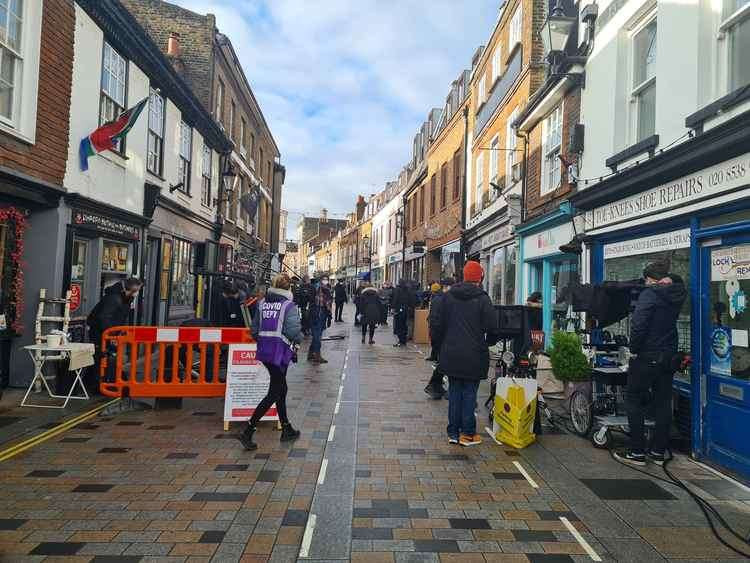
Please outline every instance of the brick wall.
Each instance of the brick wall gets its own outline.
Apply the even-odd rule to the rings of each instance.
[[[63,184],[68,153],[69,131],[69,115],[72,75],[75,16],[74,6],[69,0],[47,0],[44,5],[41,33],[36,138],[35,145],[29,145],[0,132],[0,162],[4,166],[59,186]]]
[[[566,171],[563,166],[561,173],[561,184],[558,189],[542,196],[541,191],[542,147],[542,120],[529,132],[529,150],[527,162],[527,188],[525,205],[526,209],[526,221],[554,210],[563,201],[569,198],[572,194],[574,186],[569,183]],[[576,88],[564,96],[563,103],[563,119],[561,145],[561,153],[568,162],[573,163],[577,161],[577,155],[568,153],[570,135],[574,125],[579,122],[580,112],[580,89]]]

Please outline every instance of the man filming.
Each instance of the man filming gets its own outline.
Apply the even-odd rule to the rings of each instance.
[[[672,413],[672,381],[674,372],[673,361],[678,351],[678,335],[676,323],[687,294],[683,280],[678,275],[669,273],[669,263],[662,261],[656,261],[647,265],[643,272],[646,286],[640,293],[631,317],[630,341],[631,356],[627,383],[626,404],[630,434],[630,450],[615,453],[616,458],[631,465],[644,466],[648,460],[663,466],[668,444]],[[645,415],[649,406],[653,406],[655,422],[653,441],[648,453],[646,449],[644,423]]]

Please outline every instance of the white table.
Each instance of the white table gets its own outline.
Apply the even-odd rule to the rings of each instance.
[[[34,364],[34,376],[21,403],[21,406],[44,408],[65,408],[71,399],[88,400],[89,396],[81,377],[82,370],[86,367],[94,364],[94,356],[95,348],[93,343],[70,343],[52,347],[46,344],[37,344],[24,347],[29,353]],[[83,354],[88,357],[78,366],[70,370],[76,373],[73,382],[67,395],[57,395],[53,393],[43,373],[43,365],[50,359],[70,358],[71,354]],[[66,399],[62,405],[48,405],[27,403],[28,398],[38,379],[40,380],[50,398],[55,399]],[[83,392],[83,396],[73,394],[77,383]]]

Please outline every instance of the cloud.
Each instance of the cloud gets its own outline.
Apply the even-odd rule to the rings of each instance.
[[[357,195],[379,192],[411,158],[412,139],[431,107],[442,107],[452,82],[469,65],[474,50],[488,38],[496,19],[501,0],[169,0],[197,12],[215,14],[218,28],[230,37],[279,148],[287,173],[282,206],[292,212],[317,213],[324,206],[332,213],[352,212]],[[300,217],[290,213],[290,235]]]

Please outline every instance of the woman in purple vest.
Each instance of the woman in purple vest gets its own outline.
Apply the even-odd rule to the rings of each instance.
[[[238,437],[246,450],[256,450],[258,445],[253,442],[253,437],[257,424],[275,402],[282,429],[280,441],[289,441],[298,439],[301,433],[292,427],[287,416],[286,402],[287,390],[286,375],[288,366],[292,359],[294,346],[302,341],[302,329],[299,313],[290,290],[291,282],[287,275],[281,274],[275,278],[264,299],[259,302],[253,317],[252,332],[257,341],[257,357],[267,369],[270,375],[270,383],[268,393],[255,410],[245,431]]]

